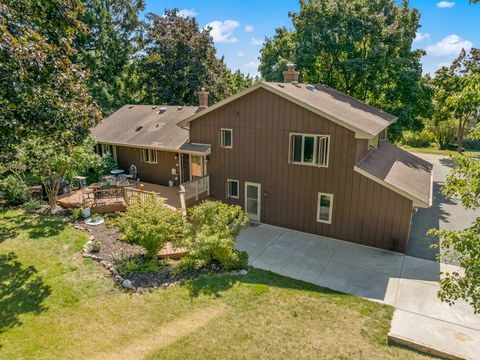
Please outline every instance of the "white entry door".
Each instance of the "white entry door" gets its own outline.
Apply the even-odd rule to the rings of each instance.
[[[261,197],[261,184],[255,183],[245,182],[245,211],[247,215],[251,220],[260,222]]]

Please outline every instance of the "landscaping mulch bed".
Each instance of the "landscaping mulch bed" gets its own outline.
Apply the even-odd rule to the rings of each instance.
[[[84,224],[82,220],[74,223],[74,227],[89,232],[89,241],[84,248],[83,256],[100,262],[110,273],[117,284],[128,290],[138,291],[142,291],[146,289],[174,286],[179,284],[186,280],[195,278],[201,275],[216,273],[221,274],[225,272],[219,264],[213,263],[178,274],[175,270],[179,260],[158,260],[159,266],[155,271],[126,271],[122,270],[124,263],[130,261],[147,261],[144,257],[146,252],[141,246],[129,244],[120,239],[121,232],[114,225],[104,223],[99,225],[91,226]],[[94,241],[99,241],[101,244],[99,252],[92,252],[91,245]],[[242,272],[231,272],[228,274],[234,274]]]
[[[77,227],[87,230],[94,238],[97,241],[101,243],[100,251],[95,254],[100,257],[105,261],[112,263],[116,261],[125,259],[134,256],[143,255],[145,252],[143,248],[139,245],[129,244],[124,241],[120,240],[121,233],[115,226],[103,224],[93,226],[85,225],[82,220],[81,222],[77,223]]]

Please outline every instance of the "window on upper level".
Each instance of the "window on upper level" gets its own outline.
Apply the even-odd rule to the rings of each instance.
[[[142,158],[144,163],[148,163],[155,164],[157,163],[157,152],[156,150],[148,149],[142,149]]]
[[[233,144],[233,133],[232,129],[221,129],[220,132],[220,146],[224,148],[232,148]]]
[[[292,133],[290,136],[290,162],[297,164],[327,167],[329,158],[329,135],[312,135]]]

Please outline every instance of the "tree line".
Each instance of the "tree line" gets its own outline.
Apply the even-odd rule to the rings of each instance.
[[[182,17],[177,9],[167,10],[162,16],[150,13],[142,20],[139,15],[145,10],[144,0],[4,0],[0,5],[0,76],[2,83],[0,91],[0,146],[2,156],[12,152],[15,145],[30,136],[53,136],[57,144],[67,147],[81,143],[88,135],[88,130],[104,116],[129,103],[197,105],[197,93],[203,86],[209,89],[211,102],[216,102],[252,84],[254,79],[238,71],[232,72],[226,65],[223,58],[218,59],[209,28],[201,28],[195,18]]]
[[[427,54],[423,49],[412,50],[412,45],[420,25],[420,13],[405,0],[398,4],[394,1],[386,0],[365,1],[359,0],[301,0],[299,12],[291,12],[292,30],[285,27],[277,28],[273,36],[266,39],[260,53],[260,73],[266,81],[282,81],[287,63],[295,63],[300,73],[300,82],[325,84],[397,116],[399,120],[389,128],[389,139],[399,142],[406,131],[417,133],[425,129],[421,136],[438,144],[443,149],[456,137],[460,152],[466,125],[479,121],[480,91],[476,86],[480,59],[478,49],[471,49],[470,54],[463,50],[451,66],[439,69],[433,77],[422,75],[421,57]]]

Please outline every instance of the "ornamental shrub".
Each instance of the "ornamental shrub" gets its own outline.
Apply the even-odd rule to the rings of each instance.
[[[181,212],[177,210],[172,210],[165,205],[163,199],[155,197],[149,199],[144,202],[138,202],[129,206],[126,212],[120,215],[114,222],[122,232],[122,239],[130,243],[137,244],[145,248],[148,257],[152,259],[157,257],[159,252],[167,242],[171,242],[175,245],[179,243],[180,239],[188,234],[189,227]]]
[[[1,187],[3,192],[3,196],[6,201],[8,205],[21,205],[25,203],[29,199],[30,195],[30,190],[26,182],[17,177],[13,175],[8,175],[1,183]]]
[[[241,229],[246,226],[250,221],[240,206],[234,205],[230,205],[217,201],[206,201],[193,207],[190,211],[190,219],[194,227],[193,235],[189,239],[187,246],[190,256],[201,260],[206,263],[214,261],[219,261],[226,270],[242,268],[247,266],[248,260],[248,254],[234,249],[236,237]]]

